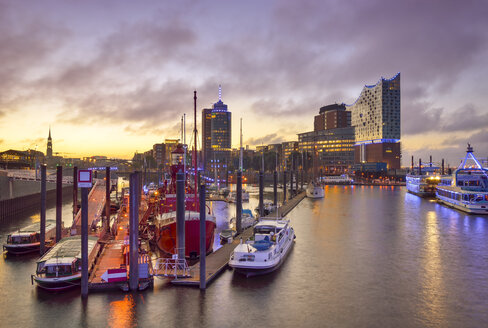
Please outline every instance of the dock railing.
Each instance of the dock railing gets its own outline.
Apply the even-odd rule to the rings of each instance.
[[[191,277],[190,269],[186,260],[187,259],[171,258],[157,258],[153,266],[153,276],[161,276],[178,278],[183,277]]]

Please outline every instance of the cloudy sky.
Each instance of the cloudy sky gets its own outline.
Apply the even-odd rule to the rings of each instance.
[[[68,157],[95,155],[129,158],[137,151],[142,152],[167,138],[179,138],[181,115],[187,113],[187,130],[192,130],[193,114],[193,89],[198,91],[198,127],[200,131],[201,110],[218,100],[218,85],[222,84],[222,98],[233,114],[233,144],[237,147],[239,140],[239,118],[243,117],[244,143],[251,146],[297,139],[296,134],[313,130],[313,118],[321,106],[336,102],[354,103],[365,84],[374,84],[382,77],[389,78],[401,71],[401,117],[403,164],[409,165],[411,155],[427,159],[431,153],[436,161],[446,157],[451,165],[457,165],[469,141],[479,157],[488,157],[488,2],[439,0],[401,1],[293,0],[257,1],[136,1],[108,0],[98,1],[52,0],[34,1],[0,0],[0,150],[37,148],[45,152],[48,130],[51,125],[55,153]]]

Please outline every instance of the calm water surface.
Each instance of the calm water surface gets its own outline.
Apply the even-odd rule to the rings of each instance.
[[[467,215],[405,192],[406,188],[331,186],[326,188],[326,198],[321,200],[304,199],[289,215],[297,235],[295,246],[284,265],[277,271],[269,275],[247,278],[228,269],[202,293],[199,289],[173,286],[166,280],[156,280],[153,289],[138,293],[106,292],[91,293],[85,303],[77,290],[56,295],[31,286],[30,276],[35,270],[36,256],[0,259],[0,327],[163,327],[193,327],[197,326],[222,327],[480,327],[488,326],[488,217]],[[214,206],[218,219],[218,230],[226,227],[229,216],[235,215],[235,206],[217,202]],[[39,217],[25,217],[0,228],[0,241],[4,243],[7,233]],[[63,217],[68,226],[71,222],[71,208],[67,204],[63,209]],[[253,209],[257,204],[257,195],[251,192],[251,203],[243,206]],[[52,208],[48,213],[48,218],[55,216]]]

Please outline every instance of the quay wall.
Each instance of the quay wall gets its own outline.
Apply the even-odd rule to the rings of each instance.
[[[11,220],[20,215],[35,213],[40,211],[41,203],[41,199],[39,189],[37,193],[24,195],[19,197],[0,200],[0,224]],[[46,208],[53,207],[56,203],[56,188],[52,188],[46,192]],[[63,200],[72,199],[73,186],[65,186],[63,189]]]
[[[21,197],[34,194],[39,194],[41,185],[40,181],[28,180],[19,180],[6,176],[0,176],[0,201],[15,198]],[[46,191],[53,190],[56,188],[56,183],[50,182],[46,182]]]

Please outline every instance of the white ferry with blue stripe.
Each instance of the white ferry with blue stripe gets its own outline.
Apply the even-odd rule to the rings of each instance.
[[[468,213],[477,214],[488,214],[488,170],[482,166],[473,154],[473,148],[468,144],[467,154],[463,161],[453,174],[452,179],[441,182],[437,187],[436,196],[439,201],[449,206]],[[468,165],[469,160],[473,161],[473,165]]]

